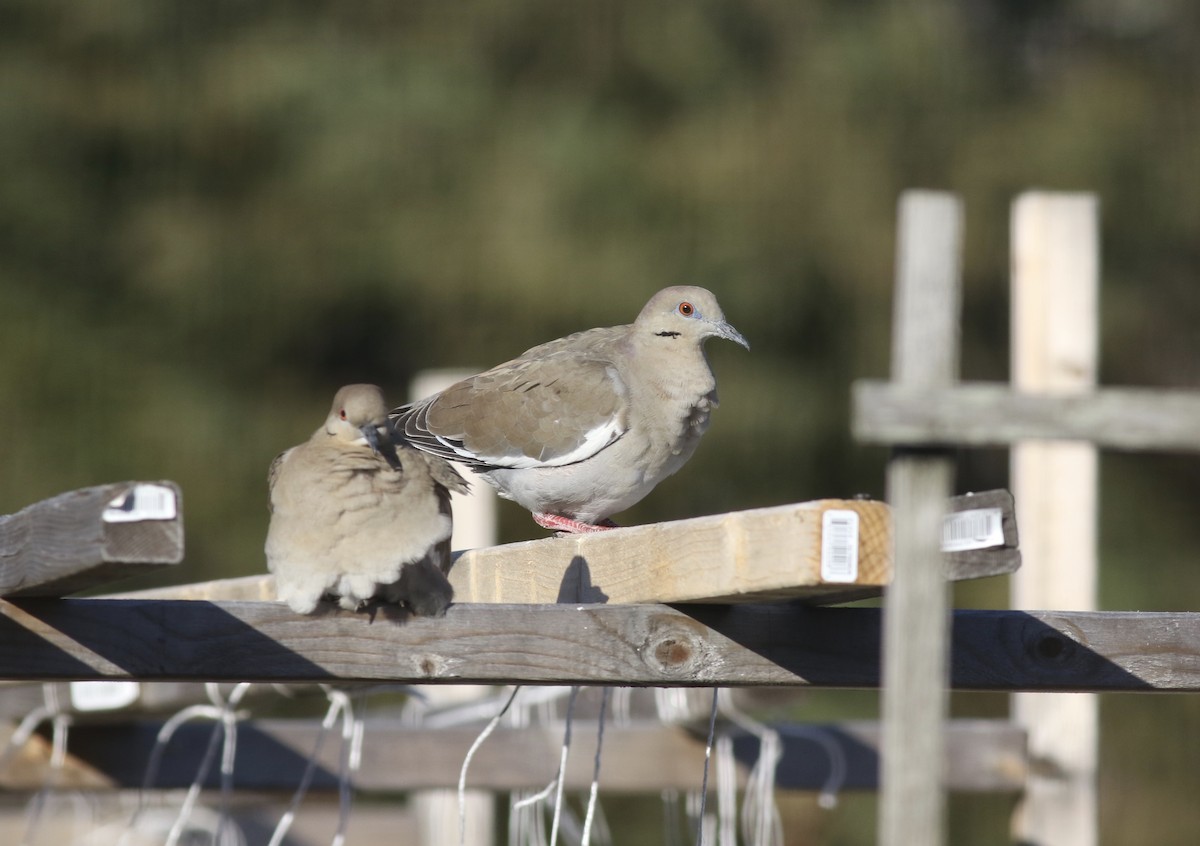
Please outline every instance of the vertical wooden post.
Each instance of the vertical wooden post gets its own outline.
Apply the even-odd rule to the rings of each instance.
[[[895,576],[886,595],[883,652],[883,752],[879,842],[884,846],[940,846],[945,840],[945,801],[942,777],[947,693],[949,609],[939,542],[944,504],[952,489],[953,461],[945,452],[900,452],[891,459],[888,472],[888,497],[895,514]],[[960,200],[949,194],[912,190],[900,199],[891,379],[898,384],[929,387],[952,384],[958,377],[962,212]]]
[[[457,550],[493,546],[496,542],[496,494],[494,489],[471,471],[458,467],[471,484],[471,492],[467,495],[452,494],[453,522],[452,549]],[[457,793],[452,790],[431,790],[414,794],[413,801],[420,846],[443,846],[459,843],[459,817]],[[464,846],[492,846],[494,838],[495,799],[488,791],[471,790],[466,793],[466,820]],[[418,374],[410,388],[410,400],[422,399],[470,375],[475,371],[431,370]],[[488,687],[473,685],[436,685],[424,687],[424,693],[431,701],[447,704],[458,701],[467,701],[487,694]]]
[[[1027,193],[1015,200],[1012,213],[1012,366],[1014,387],[1021,391],[1055,393],[1087,392],[1095,386],[1098,342],[1098,210],[1093,194]],[[1023,563],[1011,582],[1013,608],[1094,610],[1096,603],[1096,531],[1097,453],[1091,443],[1023,442],[1012,449],[1011,467]],[[1095,695],[1022,693],[1013,695],[1013,716],[1028,732],[1030,758],[1036,762],[1014,820],[1014,833],[1018,842],[1043,846],[1093,846],[1098,840],[1096,790],[1098,709]]]

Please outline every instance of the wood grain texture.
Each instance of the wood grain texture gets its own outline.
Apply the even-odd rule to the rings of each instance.
[[[396,792],[456,787],[465,754],[480,732],[480,727],[432,728],[406,725],[394,720],[368,720],[356,789],[372,792]],[[878,785],[880,731],[877,722],[861,721],[820,725],[776,724],[784,752],[775,772],[780,790],[874,790]],[[607,793],[657,793],[664,789],[692,790],[700,788],[704,757],[704,736],[648,720],[622,725],[606,724],[602,754],[601,788]],[[1023,732],[1005,721],[965,720],[947,724],[946,788],[964,792],[1019,792],[1027,767]],[[63,788],[139,788],[161,721],[137,721],[122,724],[73,727],[70,739],[70,762],[64,773]],[[522,728],[499,727],[477,751],[468,773],[468,786],[493,791],[541,789],[556,773],[565,725],[553,723]],[[314,721],[266,719],[240,723],[234,781],[240,791],[293,791],[318,735]],[[213,729],[209,724],[184,725],[174,737],[154,788],[185,789],[193,780]],[[13,790],[40,789],[49,766],[49,743],[36,736],[0,774],[0,785]],[[597,734],[594,718],[573,723],[572,744],[564,781],[567,790],[586,790],[590,784]],[[312,785],[316,791],[336,790],[340,749],[332,736],[323,745]],[[760,751],[757,738],[725,725],[733,740],[738,782],[742,786]],[[843,780],[831,782],[830,747],[838,749],[845,767]],[[219,788],[219,774],[213,770],[205,787]]]
[[[946,388],[912,388],[870,380],[856,382],[853,388],[854,435],[864,442],[916,445],[1004,446],[1026,439],[1089,441],[1103,448],[1132,451],[1200,451],[1200,392],[1194,391],[1106,387],[1084,393],[1056,395],[1024,392],[1004,384],[962,383]]]
[[[878,596],[891,576],[890,534],[892,521],[887,505],[875,501],[833,499],[635,527],[576,538],[552,538],[457,552],[451,576],[459,603],[638,602],[642,601],[736,603],[776,599],[798,599],[822,605]],[[945,555],[947,577],[958,580],[1008,574],[1019,566],[1018,538],[1011,494],[1001,490],[950,498],[946,511],[994,507],[1003,510],[1004,547]],[[820,582],[820,522],[825,509],[846,507],[861,517],[860,578],[852,585]],[[210,600],[274,600],[273,578],[264,574],[114,594],[110,598]]]
[[[1085,395],[1095,391],[1099,357],[1099,215],[1096,195],[1033,192],[1020,195],[1012,208],[1012,374],[1014,389],[1032,394]],[[1098,456],[1096,443],[1055,441],[1016,442],[1011,450],[1011,477],[1025,530],[1029,566],[1011,581],[1012,607],[1094,609],[1097,602],[1098,562]],[[1016,694],[1012,704],[1013,720],[1027,729],[1031,752],[1042,765],[1035,769],[1014,815],[1014,832],[1020,841],[1068,846],[1094,846],[1099,840],[1098,788],[1099,704],[1094,696]],[[1099,421],[1111,434],[1152,443],[1170,432],[1169,424],[1188,422],[1186,413],[1162,413],[1162,406],[1141,406],[1133,396],[1114,404],[1108,396],[1109,419]],[[1113,412],[1131,419],[1112,419]]]
[[[879,685],[880,609],[826,608],[794,603],[762,605],[454,605],[443,619],[412,619],[338,611],[312,617],[298,616],[279,603],[67,599],[0,601],[0,678],[38,680],[133,678],[141,680],[443,683],[447,682],[661,686],[805,686],[869,688]],[[1200,613],[959,611],[954,613],[952,685],[963,690],[1160,691],[1200,690]]]
[[[129,493],[139,482],[124,482],[73,491],[33,504],[12,515],[0,516],[0,596],[62,596],[182,561],[183,556],[182,517],[131,522],[107,522],[101,517],[111,502]],[[169,488],[175,496],[177,513],[181,513],[179,488],[172,482],[151,483]]]
[[[859,576],[852,586],[880,587],[891,578],[890,516],[886,505],[877,501],[829,499],[619,529],[601,533],[568,536],[462,552],[450,573],[457,597],[470,602],[527,603],[576,602],[725,602],[812,597],[847,591],[848,584],[827,584],[821,577],[821,517],[830,509],[855,511],[860,517]]]
[[[888,498],[894,510],[896,572],[886,598],[883,709],[885,744],[878,832],[881,846],[939,845],[945,842],[945,793],[941,788],[944,745],[943,728],[947,713],[946,676],[949,620],[948,595],[938,541],[943,503],[952,490],[954,460],[947,452],[894,455],[888,466]],[[896,260],[897,271],[893,327],[891,376],[896,383],[912,386],[946,386],[958,378],[961,295],[960,269],[964,212],[960,198],[944,192],[908,191],[900,197]]]

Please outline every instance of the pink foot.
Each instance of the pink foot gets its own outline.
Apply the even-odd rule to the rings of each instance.
[[[535,512],[532,517],[538,525],[551,530],[567,533],[590,533],[617,528],[616,524],[607,519],[597,524],[586,523],[575,519],[559,515]]]

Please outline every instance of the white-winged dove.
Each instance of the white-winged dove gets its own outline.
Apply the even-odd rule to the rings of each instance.
[[[466,491],[468,485],[450,465],[439,458],[416,451],[393,438],[383,394],[376,385],[347,385],[337,392],[328,418],[309,440],[278,455],[269,473],[271,517],[265,548],[270,571],[275,575],[278,597],[299,613],[312,613],[323,596],[335,596],[342,607],[353,610],[373,600],[402,604],[419,616],[439,616],[451,602],[453,592],[445,573],[450,569],[451,516],[449,490]]]
[[[716,383],[702,347],[708,337],[724,338],[750,348],[744,337],[727,322],[713,294],[703,288],[682,286],[663,289],[653,296],[632,324],[584,331],[534,347],[517,358],[454,385],[430,397],[391,412],[397,428],[414,447],[476,469],[507,498],[530,510],[539,526],[577,533],[612,527],[609,516],[634,505],[690,458],[709,423],[710,410],[717,405]]]

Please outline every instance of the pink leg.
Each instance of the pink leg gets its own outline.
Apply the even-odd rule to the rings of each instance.
[[[598,524],[592,524],[559,515],[534,512],[533,518],[537,524],[545,528],[566,533],[588,533],[609,530],[618,526],[610,520],[605,520]]]

